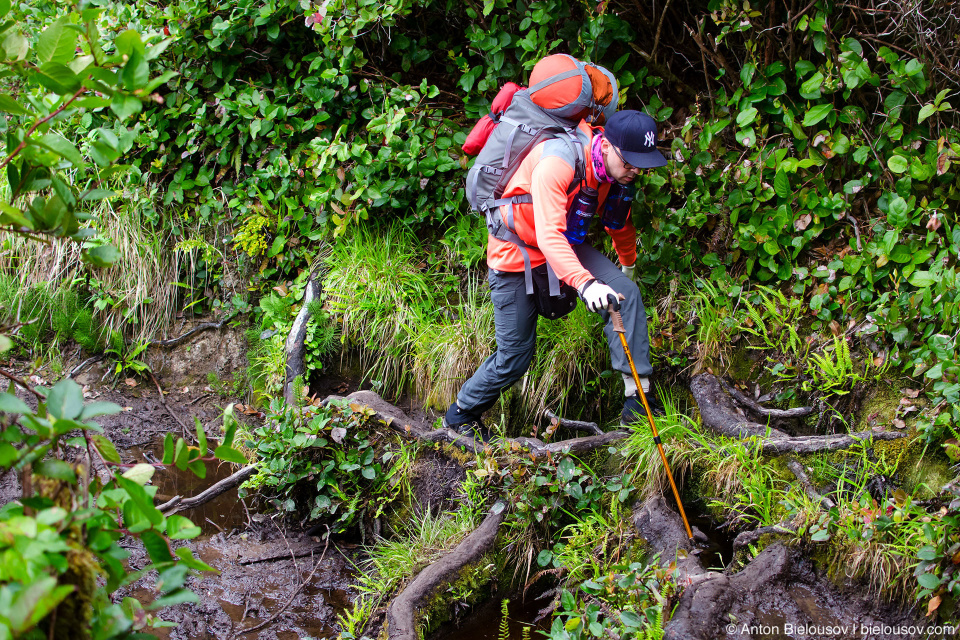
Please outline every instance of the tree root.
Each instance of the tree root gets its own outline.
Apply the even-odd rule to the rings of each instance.
[[[357,391],[345,398],[354,401],[356,408],[363,406],[372,411],[375,418],[393,430],[407,437],[427,442],[445,442],[455,446],[461,446],[475,454],[488,450],[490,445],[481,441],[447,428],[430,429],[415,423],[401,413],[394,413],[395,408],[384,401],[374,391]],[[630,434],[626,431],[618,430],[596,435],[545,443],[538,439],[529,437],[505,438],[501,442],[508,447],[527,450],[536,460],[563,453],[582,453],[591,451],[626,438]],[[340,396],[332,395],[324,399],[324,403],[337,399],[344,399]]]
[[[722,386],[736,401],[749,409],[758,415],[778,419],[786,419],[804,417],[811,415],[814,411],[814,407],[800,407],[787,410],[771,409],[763,407],[753,400],[722,379],[719,379]]]
[[[194,497],[184,499],[179,496],[175,496],[165,503],[156,507],[163,513],[168,516],[183,510],[202,505],[210,501],[248,479],[257,469],[257,465],[247,465],[230,476],[218,482]]]
[[[478,560],[492,548],[499,528],[506,515],[506,503],[500,499],[494,505],[480,526],[471,533],[452,551],[420,572],[414,580],[391,602],[387,614],[390,640],[418,640],[416,610],[424,605],[439,588],[453,581],[461,570]]]
[[[748,545],[754,543],[764,535],[772,533],[792,534],[796,534],[796,528],[792,520],[773,525],[761,527],[757,529],[749,531],[745,531],[737,535],[733,543],[733,551],[735,552]]]
[[[741,439],[752,437],[761,438],[761,449],[765,455],[805,454],[846,449],[865,439],[891,440],[905,437],[905,433],[878,431],[866,431],[848,434],[792,437],[782,431],[749,420],[724,391],[718,379],[712,374],[699,374],[692,379],[690,389],[699,408],[704,426],[724,436]]]
[[[203,331],[211,329],[220,329],[227,322],[227,318],[217,322],[209,322],[203,323],[197,326],[178,337],[164,340],[154,340],[149,343],[149,347],[159,347],[168,348],[177,346],[184,343],[191,337]]]
[[[791,460],[787,465],[788,469],[792,472],[804,488],[805,493],[810,499],[819,504],[827,511],[835,506],[834,501],[818,492],[815,488],[799,462],[795,460]]]

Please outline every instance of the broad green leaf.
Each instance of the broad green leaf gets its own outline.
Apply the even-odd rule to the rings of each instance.
[[[142,103],[138,98],[117,92],[113,97],[110,103],[110,108],[120,120],[126,120],[131,116],[139,113],[142,109]]]
[[[126,89],[130,91],[143,88],[149,80],[149,65],[141,52],[134,50],[130,54],[121,74],[121,78]]]
[[[6,53],[8,59],[13,60],[23,60],[27,55],[29,51],[29,41],[19,31],[11,31],[6,37],[3,42],[3,49]]]
[[[81,87],[81,80],[74,72],[65,65],[53,62],[41,66],[35,71],[38,82],[50,91],[61,95],[70,94],[78,91]]]
[[[908,279],[909,283],[914,286],[920,288],[928,287],[935,284],[936,280],[930,271],[914,271]]]
[[[155,526],[161,524],[164,518],[161,512],[154,506],[152,498],[147,493],[142,486],[131,480],[119,475],[116,479],[118,486],[125,490],[130,498],[141,513]]]
[[[625,610],[620,613],[621,620],[628,626],[635,629],[643,626],[643,619],[635,613],[629,610]]]
[[[736,122],[741,127],[745,127],[754,122],[758,113],[757,109],[751,106],[743,110],[737,115]]]
[[[75,471],[71,465],[59,459],[45,459],[34,464],[33,469],[35,474],[50,478],[71,482],[76,482],[77,479]]]
[[[36,49],[38,61],[42,64],[51,63],[66,64],[74,58],[78,33],[69,26],[69,20],[68,16],[63,16],[48,26],[39,36]]]
[[[147,530],[140,533],[140,538],[144,545],[152,562],[158,564],[172,562],[174,558],[170,550],[168,542],[160,534],[153,530]]]
[[[14,99],[10,96],[3,93],[0,97],[0,111],[17,115],[29,115],[29,112],[25,109]]]
[[[829,114],[833,112],[834,108],[831,103],[816,105],[806,112],[803,122],[803,126],[813,126],[825,119]]]
[[[215,568],[211,566],[199,559],[194,557],[192,551],[189,547],[183,546],[178,548],[175,552],[177,556],[183,564],[194,570],[212,572],[218,572]]]
[[[51,576],[41,575],[35,578],[13,597],[16,598],[4,609],[8,612],[10,629],[18,637],[36,625],[70,594],[74,591],[74,585],[65,585],[57,586],[57,579]]]
[[[887,160],[888,168],[893,172],[899,174],[906,172],[909,168],[909,162],[905,157],[898,155],[893,155]]]
[[[23,401],[11,393],[2,393],[0,396],[0,412],[11,414],[23,414],[31,412],[29,406]]]
[[[200,535],[201,529],[192,523],[188,518],[178,515],[173,515],[167,518],[167,535],[172,539],[191,539]]]
[[[12,342],[6,335],[0,334],[0,353],[4,353],[8,351],[13,347]]]
[[[241,452],[231,447],[221,445],[215,449],[214,454],[218,459],[239,464],[248,464],[247,460]]]
[[[189,447],[183,438],[179,438],[176,444],[174,456],[174,463],[177,468],[181,470],[185,470],[189,461]]]
[[[939,577],[931,573],[922,573],[917,579],[921,587],[933,590],[939,588],[941,581]]]
[[[774,187],[778,196],[785,199],[790,199],[793,195],[791,190],[789,177],[784,171],[777,171],[774,181]]]
[[[78,418],[83,409],[83,392],[79,385],[71,379],[64,379],[52,387],[47,397],[47,410],[54,418],[72,420]]]
[[[937,108],[934,104],[930,103],[923,106],[920,111],[918,117],[918,124],[921,123],[936,112]]]
[[[893,227],[899,229],[906,227],[910,223],[909,212],[909,206],[903,198],[896,196],[889,202],[887,217],[888,223]]]
[[[118,464],[121,464],[121,459],[113,443],[107,438],[101,435],[92,435],[91,439],[102,457],[107,461]]]
[[[121,412],[122,408],[117,404],[110,402],[94,402],[86,404],[80,414],[79,419],[83,421],[102,415],[113,415]]]
[[[112,265],[121,257],[119,251],[112,245],[107,244],[92,248],[86,251],[84,255],[95,267],[106,267]]]
[[[148,483],[152,478],[156,470],[152,465],[144,463],[140,463],[125,471],[122,475],[123,477],[133,481],[142,486]]]
[[[0,201],[0,225],[10,225],[20,227],[24,227],[31,230],[36,227],[35,223],[26,217],[22,211],[4,202]]]
[[[77,168],[82,167],[84,163],[79,151],[75,145],[59,134],[51,132],[35,139],[35,143],[50,150],[71,162]]]

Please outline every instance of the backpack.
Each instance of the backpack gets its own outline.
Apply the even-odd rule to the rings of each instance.
[[[517,236],[513,222],[513,205],[533,202],[529,193],[506,198],[501,196],[523,160],[536,145],[551,139],[558,139],[566,143],[574,163],[574,176],[570,193],[586,178],[586,161],[577,128],[581,120],[601,124],[617,107],[617,82],[608,70],[563,54],[555,54],[545,58],[535,65],[531,73],[529,89],[507,82],[494,100],[490,114],[484,116],[474,127],[463,146],[464,153],[478,153],[476,160],[467,173],[466,194],[472,210],[485,216],[488,231],[493,237],[514,243],[519,247],[524,257],[527,294],[533,295],[534,289],[527,244]],[[559,281],[548,263],[549,296],[560,295]],[[507,206],[506,220],[501,213],[501,206]]]

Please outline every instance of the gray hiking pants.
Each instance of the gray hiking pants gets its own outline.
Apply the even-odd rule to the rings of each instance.
[[[494,309],[497,350],[485,360],[474,374],[463,386],[457,396],[457,403],[460,408],[478,416],[494,405],[502,392],[522,377],[530,365],[535,351],[537,315],[533,297],[525,294],[524,272],[507,272],[490,269],[488,277]],[[646,313],[637,285],[621,272],[620,268],[592,246],[582,244],[572,246],[580,262],[595,277],[626,297],[621,302],[621,313],[626,331],[626,337],[639,377],[648,377],[652,371],[649,361],[649,344]],[[630,376],[630,366],[620,341],[612,326],[609,314],[605,311],[600,313],[605,321],[604,331],[610,350],[613,369]]]

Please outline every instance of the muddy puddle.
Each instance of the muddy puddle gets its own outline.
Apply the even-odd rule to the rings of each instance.
[[[245,502],[239,498],[238,489],[234,488],[215,498],[209,502],[191,509],[184,509],[178,513],[188,518],[202,530],[202,534],[208,536],[218,533],[228,533],[232,530],[244,527],[250,522],[250,512]],[[162,504],[176,496],[187,497],[195,496],[216,483],[228,477],[238,469],[234,465],[217,461],[207,463],[206,477],[202,479],[189,470],[181,470],[174,466],[158,467],[151,481],[153,485],[158,487],[156,498],[157,504]],[[123,457],[125,462],[156,462],[162,459],[163,451],[163,441],[161,440],[146,448],[134,447],[128,450]]]

